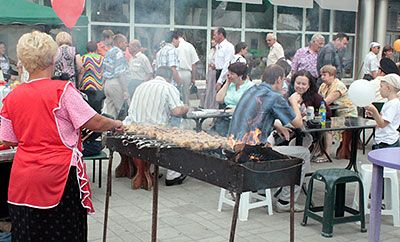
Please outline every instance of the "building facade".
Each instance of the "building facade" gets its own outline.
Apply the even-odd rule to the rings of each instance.
[[[200,57],[199,70],[199,79],[204,79],[207,65],[207,56],[213,29],[218,26],[224,27],[227,31],[227,38],[234,44],[242,40],[249,45],[250,63],[254,68],[261,64],[268,51],[265,41],[265,37],[268,32],[273,32],[286,51],[294,50],[307,45],[312,35],[316,33],[322,33],[328,42],[338,32],[346,32],[350,37],[350,42],[348,46],[341,54],[344,65],[345,78],[352,79],[357,78],[360,62],[368,52],[368,44],[372,41],[380,41],[383,45],[391,43],[398,38],[400,31],[400,0],[347,0],[355,4],[359,8],[345,11],[326,9],[323,3],[332,0],[297,0],[296,4],[303,2],[311,2],[312,8],[308,5],[304,7],[290,7],[281,5],[289,5],[295,2],[287,0],[259,0],[262,4],[239,3],[240,0],[223,1],[217,0],[86,0],[86,8],[84,13],[89,17],[88,38],[99,42],[103,29],[110,29],[117,33],[121,33],[129,37],[141,40],[143,46],[147,49],[146,53],[151,59],[167,31],[179,29],[183,31],[187,40],[193,43]],[[38,3],[50,6],[50,0],[31,0]],[[335,0],[341,3],[346,0]]]

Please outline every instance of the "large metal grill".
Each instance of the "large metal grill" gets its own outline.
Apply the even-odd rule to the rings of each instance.
[[[232,220],[230,241],[234,241],[234,237],[241,193],[249,191],[286,186],[291,186],[292,198],[294,185],[300,185],[301,168],[303,161],[299,159],[286,156],[262,145],[244,145],[240,151],[236,152],[224,149],[208,150],[192,150],[189,148],[184,148],[158,140],[141,135],[129,134],[122,135],[111,135],[107,136],[106,144],[110,151],[110,158],[107,189],[107,198],[111,187],[111,163],[114,151],[133,157],[138,157],[155,165],[156,168],[154,177],[158,177],[158,166],[170,169],[220,187],[236,193],[236,201]],[[153,214],[152,241],[156,241],[158,194],[158,179],[154,179],[153,198]],[[291,211],[290,240],[294,242],[294,213]],[[108,199],[106,200],[106,212],[103,237],[105,240],[106,232],[108,209]],[[293,208],[294,201],[290,201]]]

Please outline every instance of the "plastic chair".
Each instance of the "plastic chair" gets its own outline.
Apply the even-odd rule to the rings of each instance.
[[[400,227],[400,215],[399,211],[400,207],[399,196],[399,182],[397,172],[397,170],[389,168],[384,168],[384,172],[383,176],[385,181],[384,186],[385,191],[383,200],[386,208],[382,210],[382,215],[388,215],[393,216],[393,225],[396,227]],[[361,177],[363,181],[364,189],[364,205],[366,214],[370,214],[370,210],[368,207],[369,201],[368,197],[370,192],[371,187],[372,175],[372,164],[363,164],[360,171]],[[358,205],[356,197],[357,193],[353,202],[353,207],[358,207]]]
[[[102,161],[104,160],[108,160],[108,158],[107,154],[103,151],[101,151],[98,155],[92,156],[83,157],[84,160],[92,160],[93,162],[93,177],[92,181],[94,184],[95,180],[95,176],[96,160],[100,161],[99,162],[99,188],[101,188],[102,179],[101,181],[102,173]]]
[[[262,207],[267,206],[267,210],[269,215],[273,215],[272,202],[272,198],[270,189],[265,189],[265,197],[254,192],[244,192],[241,194],[239,208],[239,214],[238,216],[240,221],[247,221],[248,215],[250,209]],[[221,188],[219,200],[218,205],[218,211],[221,212],[223,204],[229,205],[233,207],[235,204],[234,198],[225,196],[228,191],[225,189]]]
[[[325,237],[332,237],[333,231],[333,226],[337,224],[360,221],[361,223],[361,232],[366,232],[365,223],[364,206],[364,193],[361,179],[357,172],[345,169],[332,168],[334,169],[327,169],[317,170],[311,177],[309,184],[307,197],[303,219],[302,225],[306,226],[308,217],[322,223],[322,230],[321,235]],[[358,211],[345,205],[346,184],[351,182],[358,182],[359,186],[359,192],[360,204],[362,204]],[[325,193],[323,206],[313,206],[312,203],[313,185],[314,179],[325,183]],[[350,216],[344,216],[345,212],[350,213]],[[319,215],[320,212],[322,212],[322,216]]]

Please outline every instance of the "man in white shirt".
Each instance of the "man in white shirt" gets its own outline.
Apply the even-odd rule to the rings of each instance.
[[[196,65],[199,60],[197,53],[193,45],[185,40],[181,31],[177,31],[179,36],[179,45],[177,48],[179,62],[178,71],[179,75],[183,81],[182,86],[181,93],[183,101],[186,105],[189,105],[189,94],[190,85],[195,83],[197,69]]]
[[[178,89],[170,83],[173,75],[171,68],[167,66],[161,66],[156,71],[156,77],[139,85],[133,95],[127,118],[124,120],[124,124],[127,125],[132,123],[145,124],[168,125],[172,116],[182,116],[188,112],[188,106],[184,105],[180,99],[180,95]],[[165,182],[167,186],[177,185],[181,184],[186,177],[177,172],[168,169]]]
[[[279,59],[284,57],[284,52],[283,48],[280,43],[277,42],[277,40],[276,36],[272,33],[268,33],[266,37],[266,42],[270,49],[267,59],[267,66],[274,64],[276,64],[276,63]]]
[[[216,77],[217,83],[216,87],[217,91],[221,88],[225,80],[226,75],[226,71],[224,74],[223,71],[224,69],[227,70],[227,68],[234,55],[235,52],[233,44],[229,42],[226,38],[226,33],[225,29],[221,27],[217,27],[214,31],[214,39],[217,43],[216,49],[215,60]]]
[[[369,81],[376,78],[378,74],[379,66],[378,54],[380,50],[380,44],[376,42],[372,42],[370,45],[370,51],[366,56],[364,60],[362,68],[363,74],[363,79],[369,80]]]
[[[128,84],[128,89],[131,98],[137,86],[139,86],[142,82],[147,81],[151,79],[153,74],[153,69],[151,65],[149,60],[146,55],[142,53],[142,49],[140,41],[134,38],[129,44],[129,52],[133,57],[129,59],[128,66],[132,76],[132,80]]]

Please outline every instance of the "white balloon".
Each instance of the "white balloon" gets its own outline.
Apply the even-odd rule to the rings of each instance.
[[[368,106],[374,101],[375,97],[375,90],[370,82],[366,80],[362,79],[353,82],[350,86],[348,91],[348,95],[353,104],[359,107],[364,107]]]

